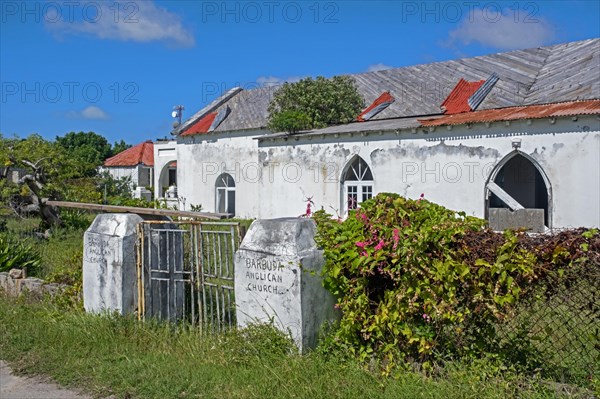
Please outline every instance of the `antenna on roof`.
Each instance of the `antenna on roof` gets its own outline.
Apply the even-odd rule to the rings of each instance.
[[[173,123],[175,128],[181,124],[182,120],[182,114],[184,109],[185,109],[183,105],[176,105],[175,107],[174,105],[171,115],[173,118],[177,118],[177,121]]]

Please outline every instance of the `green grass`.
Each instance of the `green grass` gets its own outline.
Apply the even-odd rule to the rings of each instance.
[[[200,335],[196,330],[164,324],[140,323],[132,319],[115,316],[95,316],[76,311],[59,309],[48,303],[29,303],[25,300],[15,301],[0,297],[0,354],[17,372],[49,375],[61,384],[80,387],[97,396],[114,394],[118,397],[151,398],[374,398],[511,398],[593,397],[590,392],[582,390],[562,394],[553,385],[527,379],[512,372],[502,371],[484,362],[449,364],[435,373],[435,377],[416,372],[399,373],[395,378],[385,379],[364,369],[352,361],[318,351],[302,356],[291,350],[286,338],[269,328],[259,327],[212,337]]]
[[[32,249],[40,254],[42,260],[41,265],[35,272],[29,271],[29,275],[42,278],[46,278],[54,274],[77,268],[81,268],[80,259],[83,252],[83,239],[84,229],[61,229],[53,230],[49,238],[44,238],[36,237],[33,233],[36,229],[29,229],[36,224],[26,218],[21,229],[17,228],[9,228],[4,234],[12,237],[32,247]]]

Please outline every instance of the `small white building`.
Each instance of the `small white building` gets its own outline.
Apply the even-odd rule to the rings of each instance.
[[[169,162],[177,161],[178,196],[186,198],[186,204],[202,204],[204,210],[230,214],[237,217],[268,218],[297,216],[305,212],[307,198],[312,198],[316,208],[341,215],[380,192],[394,192],[410,198],[425,198],[470,215],[492,219],[492,225],[510,224],[516,215],[522,225],[539,230],[579,226],[600,227],[600,38],[471,58],[352,75],[368,106],[354,123],[292,134],[271,132],[266,129],[269,103],[276,88],[270,87],[251,90],[232,89],[197,113],[179,127]]]
[[[154,145],[152,141],[146,141],[137,145],[127,149],[106,160],[102,169],[108,171],[114,179],[129,178],[131,181],[133,194],[139,193],[142,188],[154,186]]]

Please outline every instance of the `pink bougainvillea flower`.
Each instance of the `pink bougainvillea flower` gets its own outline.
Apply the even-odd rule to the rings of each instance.
[[[394,240],[393,248],[394,250],[398,248],[397,247],[399,242],[400,237],[399,236],[399,231],[397,228],[393,230],[393,242]]]
[[[364,248],[366,246],[366,242],[364,242],[358,241],[360,242],[356,242],[356,246],[361,247],[359,248]]]
[[[385,244],[383,240],[380,240],[378,244],[376,245],[374,249],[377,251],[381,250],[381,248],[382,250]]]
[[[361,256],[366,257],[368,257],[368,253],[365,251],[364,250],[361,254]]]
[[[425,193],[421,193],[420,198],[417,200],[419,201],[423,200],[425,195],[423,194]]]

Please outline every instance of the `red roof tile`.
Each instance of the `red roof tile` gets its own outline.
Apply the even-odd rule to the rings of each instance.
[[[182,136],[186,136],[203,133],[207,133],[214,120],[217,115],[217,111],[206,115],[199,120],[189,128],[185,132],[180,135]]]
[[[448,96],[440,106],[444,109],[444,113],[448,115],[467,112],[473,111],[472,110],[468,103],[468,99],[474,94],[485,81],[485,80],[470,82],[461,78],[450,94]]]
[[[104,161],[104,166],[114,167],[121,166],[135,166],[141,163],[146,166],[154,166],[154,154],[153,149],[154,145],[152,141],[146,141],[123,151]]]
[[[371,105],[361,112],[361,113],[357,118],[358,121],[363,122],[368,119],[363,118],[365,115],[375,108],[381,105],[388,103],[387,105],[388,105],[395,101],[395,99],[389,92],[385,92],[377,98]]]
[[[600,100],[588,100],[539,105],[512,107],[498,109],[484,110],[445,116],[436,119],[418,120],[424,126],[458,125],[458,124],[491,122],[498,121],[507,121],[525,119],[536,119],[550,117],[572,116],[590,114],[600,114]]]

